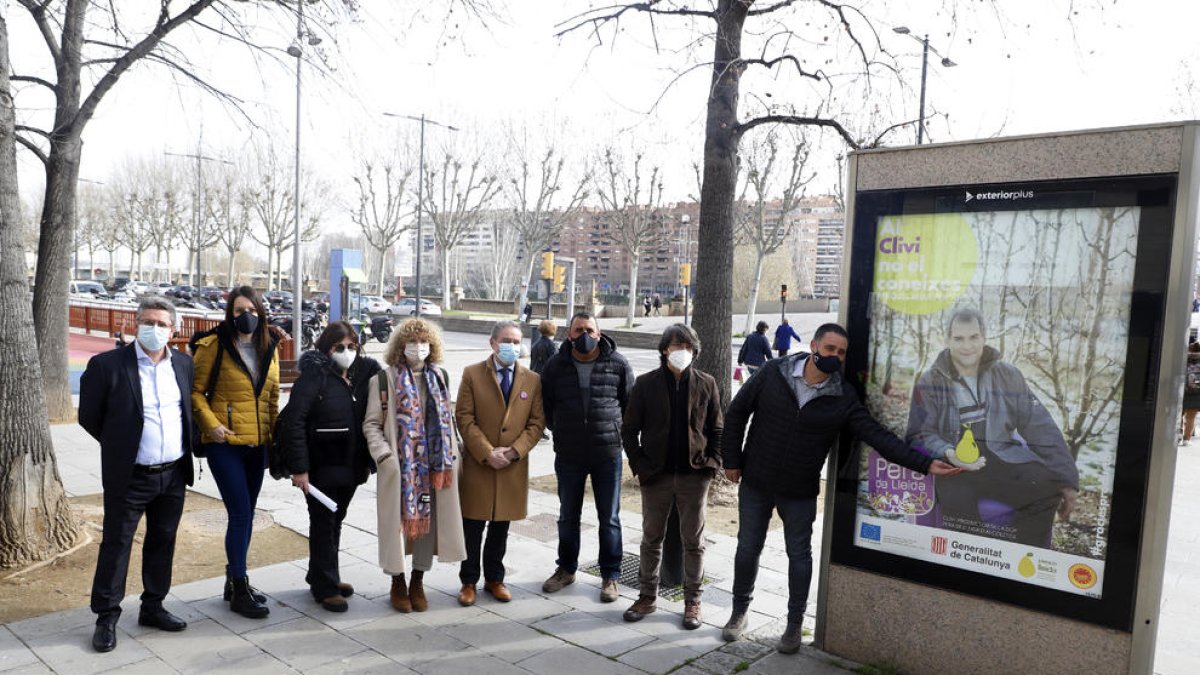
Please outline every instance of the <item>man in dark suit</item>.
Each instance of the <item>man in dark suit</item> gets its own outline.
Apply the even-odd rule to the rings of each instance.
[[[137,310],[138,338],[133,344],[92,357],[81,379],[78,418],[82,427],[100,442],[104,508],[103,534],[91,595],[91,609],[98,617],[92,643],[97,652],[111,651],[116,645],[115,627],[121,612],[133,536],[144,512],[147,524],[143,547],[141,607],[137,623],[169,631],[184,631],[186,623],[165,610],[162,603],[170,588],[176,532],[183,510],[186,486],[192,485],[192,420],[190,399],[193,377],[192,358],[167,346],[175,331],[175,307],[167,299],[155,296],[142,299]]]

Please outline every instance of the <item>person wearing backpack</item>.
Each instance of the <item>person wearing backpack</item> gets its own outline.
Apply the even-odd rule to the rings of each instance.
[[[430,322],[415,317],[402,323],[390,338],[384,356],[385,368],[371,379],[363,430],[371,456],[377,465],[377,496],[379,563],[384,572],[392,577],[390,602],[398,612],[425,611],[428,606],[423,587],[423,574],[432,568],[434,554],[443,562],[460,562],[467,558],[458,486],[459,456],[447,372],[438,366],[444,356],[440,331]],[[410,580],[406,580],[406,556],[412,556]]]
[[[355,592],[351,585],[341,581],[338,566],[338,553],[342,524],[357,487],[366,482],[372,465],[362,430],[371,379],[382,369],[378,362],[362,353],[355,330],[347,321],[337,321],[328,325],[316,341],[313,349],[302,354],[298,362],[299,374],[279,423],[280,449],[293,484],[305,492],[310,522],[309,544],[310,554],[306,581],[314,598],[325,610],[342,613],[348,609],[347,599]],[[310,487],[316,488],[336,503],[337,511],[331,511],[311,494]]]
[[[194,420],[201,432],[202,453],[216,482],[228,515],[225,544],[228,565],[224,595],[232,611],[248,618],[265,618],[269,613],[265,597],[250,586],[246,566],[256,504],[267,464],[267,455],[278,411],[279,387],[279,370],[276,339],[268,328],[266,310],[257,291],[249,286],[240,286],[230,292],[224,321],[211,333],[196,341],[194,355],[195,375],[191,396]]]
[[[1192,342],[1188,348],[1185,387],[1183,402],[1183,417],[1182,421],[1183,441],[1188,443],[1194,434],[1196,417],[1200,409],[1200,342]]]

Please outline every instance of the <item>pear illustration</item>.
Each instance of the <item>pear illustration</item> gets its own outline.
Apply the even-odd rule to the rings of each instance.
[[[1033,555],[1031,551],[1024,556],[1019,563],[1017,569],[1022,576],[1027,578],[1032,577],[1035,573],[1035,566],[1032,559]]]
[[[963,424],[964,431],[962,436],[955,449],[955,453],[959,460],[967,465],[976,462],[980,456],[980,452],[973,433],[969,425]]]

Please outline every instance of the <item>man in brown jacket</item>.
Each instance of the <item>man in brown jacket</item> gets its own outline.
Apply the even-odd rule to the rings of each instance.
[[[525,457],[541,439],[545,424],[539,375],[517,363],[522,339],[520,327],[512,321],[501,321],[492,329],[490,341],[493,354],[484,361],[465,368],[456,403],[456,418],[463,439],[464,455],[460,492],[467,557],[460,565],[461,589],[457,600],[464,606],[474,605],[481,571],[480,546],[486,524],[487,533],[482,562],[485,589],[501,602],[511,601],[511,594],[504,583],[505,569],[503,564],[510,521],[526,518],[529,474]]]
[[[643,530],[640,571],[640,598],[624,614],[625,621],[636,622],[655,611],[663,543],[673,502],[678,510],[684,550],[684,610],[683,627],[692,631],[701,625],[700,603],[703,568],[705,511],[709,484],[721,464],[721,441],[723,422],[718,389],[713,377],[690,366],[693,358],[700,352],[700,341],[694,330],[683,323],[668,327],[659,341],[662,366],[637,378],[622,423],[622,441],[632,472],[638,477],[642,498]]]

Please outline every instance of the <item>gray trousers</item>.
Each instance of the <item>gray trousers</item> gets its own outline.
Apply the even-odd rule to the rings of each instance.
[[[706,472],[690,472],[681,474],[667,474],[657,477],[651,484],[641,486],[643,523],[643,534],[641,543],[639,581],[642,595],[655,596],[658,590],[661,558],[669,513],[673,502],[678,510],[680,523],[680,535],[683,547],[684,587],[685,601],[699,601],[702,593],[704,542],[703,537],[706,519],[706,503],[711,477]]]

